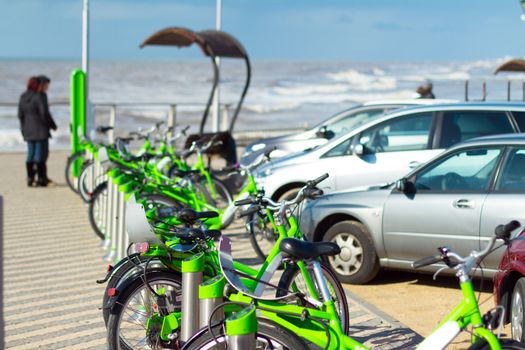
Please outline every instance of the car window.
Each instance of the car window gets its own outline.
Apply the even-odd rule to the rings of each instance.
[[[488,190],[491,178],[497,163],[498,158],[501,152],[500,148],[477,148],[457,152],[447,157],[430,167],[425,169],[416,176],[415,185],[417,190],[446,191],[484,191]]]
[[[512,112],[513,115],[519,127],[520,131],[521,132],[525,132],[525,112]]]
[[[394,119],[373,127],[363,132],[360,137],[359,142],[365,147],[366,151],[374,153],[383,152],[406,151],[427,149],[429,134],[432,122],[432,113],[421,113],[410,116]]]
[[[496,191],[525,191],[525,148],[513,148],[510,149],[496,185]]]
[[[347,132],[351,130],[356,126],[373,117],[384,113],[385,109],[381,108],[379,109],[362,111],[355,114],[353,113],[327,126],[328,130],[332,131],[336,137],[342,135]]]
[[[514,132],[511,122],[505,112],[501,111],[452,111],[443,113],[443,121],[441,133],[440,148],[447,148],[455,144],[465,140],[477,137],[495,134],[510,133]]]
[[[349,138],[349,139],[341,143],[322,156],[325,157],[331,157],[342,156],[350,154],[350,145],[352,141],[352,138]]]

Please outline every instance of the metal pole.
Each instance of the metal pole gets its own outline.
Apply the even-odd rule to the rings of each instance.
[[[508,80],[507,83],[507,101],[510,101],[511,99],[511,80]]]
[[[175,104],[171,104],[168,113],[168,120],[167,124],[168,128],[173,127],[175,127],[176,123],[177,105]],[[174,134],[173,130],[168,133],[168,137],[170,138],[175,135]]]
[[[220,79],[219,77],[219,82],[215,91],[214,96],[213,104],[212,125],[212,132],[219,132],[220,106]],[[222,0],[216,0],[216,30],[219,31],[221,30],[222,22]],[[220,69],[220,58],[216,56],[215,61]],[[219,76],[220,77],[220,73]]]
[[[109,122],[109,126],[113,127],[113,129],[109,130],[108,133],[108,137],[110,144],[113,144],[115,142],[114,135],[115,135],[114,131],[116,120],[116,105],[111,105],[110,108]]]
[[[89,92],[89,30],[89,0],[83,0],[82,27],[82,69],[85,74],[85,98],[86,120],[86,135],[90,135],[91,130],[93,130],[95,124],[91,107]]]

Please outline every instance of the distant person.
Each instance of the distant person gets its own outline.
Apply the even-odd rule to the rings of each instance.
[[[18,109],[18,116],[20,123],[22,135],[28,146],[28,151],[26,163],[27,181],[27,186],[47,186],[51,181],[47,176],[47,170],[46,163],[49,152],[49,147],[50,129],[56,130],[57,127],[50,113],[47,98],[47,91],[51,80],[47,76],[30,77],[27,85],[27,89],[20,97]]]
[[[419,97],[417,98],[424,99],[435,99],[435,96],[432,91],[433,87],[432,82],[431,84],[430,82],[420,86],[416,89],[416,91],[419,95]]]

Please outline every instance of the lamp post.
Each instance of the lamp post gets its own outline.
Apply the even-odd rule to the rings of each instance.
[[[520,5],[522,9],[523,13],[521,16],[521,20],[524,21],[525,21],[525,0],[520,0]]]
[[[212,114],[212,132],[219,132],[220,107],[220,73],[219,75],[219,82],[216,89],[214,94]],[[216,30],[220,32],[222,25],[222,0],[216,0]],[[220,58],[216,56],[215,60],[220,70]]]

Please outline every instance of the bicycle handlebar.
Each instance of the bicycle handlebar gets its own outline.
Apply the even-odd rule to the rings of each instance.
[[[443,260],[443,256],[441,254],[437,254],[437,255],[425,257],[412,263],[412,267],[417,269],[426,266],[434,264],[442,261]]]
[[[306,198],[310,198],[314,199],[323,194],[322,190],[315,188],[315,186],[330,176],[326,173],[313,180],[307,181],[307,184],[301,188],[294,199],[290,200],[284,200],[280,202],[275,202],[270,198],[261,196],[256,198],[251,197],[244,199],[239,200],[234,202],[236,206],[252,204],[260,204],[273,211],[280,211],[280,215],[283,216],[287,208],[291,206],[299,203]]]
[[[498,238],[503,239],[509,239],[510,237],[511,232],[520,227],[520,223],[515,220],[513,220],[508,223],[504,225],[498,225],[495,230],[495,234]]]

